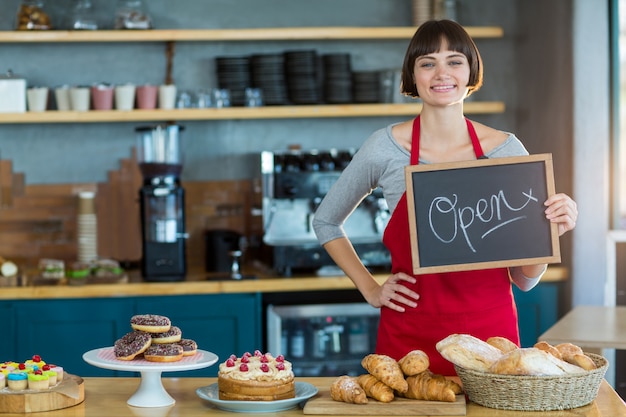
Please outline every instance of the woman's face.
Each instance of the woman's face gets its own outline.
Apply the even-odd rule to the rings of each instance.
[[[425,103],[436,105],[449,105],[463,100],[467,96],[470,70],[467,58],[463,53],[448,50],[447,41],[442,41],[440,51],[418,57],[415,62],[414,69],[414,78],[419,96]]]

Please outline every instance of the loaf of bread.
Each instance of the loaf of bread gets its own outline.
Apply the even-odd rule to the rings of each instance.
[[[495,336],[496,337],[491,337],[486,340],[487,343],[497,348],[504,353],[506,353],[517,349],[518,347],[517,345],[505,337]]]
[[[514,350],[505,354],[491,366],[487,371],[491,373],[511,375],[544,375],[557,376],[571,374],[578,374],[586,372],[584,369],[557,358],[545,351],[537,348],[522,348]]]
[[[447,360],[456,365],[466,369],[481,371],[486,371],[497,361],[502,357],[503,352],[497,348],[473,336],[466,334],[452,334],[437,343],[436,348],[441,355]]]

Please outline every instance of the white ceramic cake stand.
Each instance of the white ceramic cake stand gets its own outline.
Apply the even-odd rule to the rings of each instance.
[[[150,362],[143,359],[137,359],[130,361],[124,361],[115,359],[112,347],[93,349],[85,353],[82,358],[88,363],[99,368],[124,371],[137,372],[141,374],[140,385],[134,394],[128,399],[127,404],[136,407],[164,407],[172,405],[176,402],[166,391],[162,384],[161,377],[161,372],[170,372],[200,369],[211,366],[217,362],[218,356],[213,353],[199,349],[194,356],[185,357],[179,362]]]

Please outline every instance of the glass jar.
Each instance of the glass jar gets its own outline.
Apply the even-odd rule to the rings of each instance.
[[[52,29],[51,19],[49,15],[45,10],[44,4],[43,0],[21,0],[17,13],[16,24],[16,30],[48,30]]]
[[[152,29],[152,24],[151,19],[147,11],[147,9],[143,0],[118,0],[116,10],[114,26],[115,29]]]
[[[76,0],[73,10],[70,27],[70,29],[77,30],[98,30],[98,21],[91,0]]]

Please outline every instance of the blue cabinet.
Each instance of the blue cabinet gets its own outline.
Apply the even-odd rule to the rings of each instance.
[[[538,340],[539,336],[546,331],[558,320],[560,295],[559,292],[561,284],[557,282],[544,282],[539,284],[534,288],[527,292],[520,291],[517,287],[513,287],[514,295],[518,311],[518,320],[522,347],[532,347]]]
[[[44,360],[61,365],[70,373],[82,376],[133,376],[132,373],[98,368],[83,362],[82,355],[87,351],[98,348],[112,346],[115,341],[131,330],[130,319],[134,314],[158,314],[168,316],[183,332],[183,337],[194,339],[201,349],[210,351],[223,358],[233,353],[239,354],[259,348],[262,342],[261,331],[260,294],[218,294],[214,295],[196,295],[87,299],[60,299],[7,301],[0,303],[0,310],[14,319],[6,321],[14,328],[7,334],[14,334],[16,338],[0,341],[0,349],[4,360],[24,361],[34,354],[40,355]],[[205,369],[178,373],[175,376],[217,376],[216,365]]]

